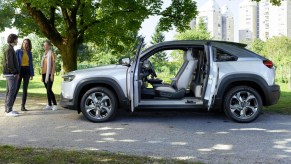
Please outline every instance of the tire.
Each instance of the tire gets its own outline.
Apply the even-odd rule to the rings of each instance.
[[[229,91],[227,93],[224,100],[224,111],[227,116],[232,120],[242,123],[248,123],[253,121],[257,119],[259,116],[261,112],[263,106],[261,97],[258,93],[257,91],[250,87],[246,86],[238,86],[233,88]]]
[[[80,103],[81,110],[86,119],[88,119],[88,120],[96,123],[101,122],[105,122],[110,120],[113,119],[116,113],[117,109],[117,100],[113,92],[110,90],[104,87],[97,87],[89,90],[84,94],[81,100],[81,105]]]

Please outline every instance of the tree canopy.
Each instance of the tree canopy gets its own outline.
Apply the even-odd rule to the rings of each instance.
[[[289,75],[291,60],[291,39],[285,36],[278,36],[270,38],[265,42],[259,39],[257,39],[252,42],[248,44],[248,48],[253,51],[261,55],[262,55],[273,62],[275,66],[276,70],[276,80],[287,83],[290,79],[289,80]]]
[[[281,2],[283,0],[270,0],[270,3],[274,5],[278,5],[276,6],[281,5]],[[253,1],[260,2],[262,0],[251,0]]]
[[[168,59],[167,58],[167,54],[164,52],[163,51],[156,53],[153,57],[152,55],[152,60],[150,61],[152,61],[155,68],[156,68],[157,72],[161,72],[161,66],[165,65]],[[159,26],[160,25],[156,26],[154,34],[151,36],[151,40],[152,39],[150,43],[153,45],[159,43],[163,42],[165,41],[165,37],[161,30],[160,30]]]
[[[198,24],[194,29],[188,30],[184,32],[180,33],[175,36],[177,40],[210,40],[211,38],[210,32],[207,31],[206,25],[202,19],[203,18],[200,18]]]
[[[196,2],[189,0],[172,0],[172,4],[162,10],[163,0],[128,0],[124,1],[110,0],[24,0],[2,0],[0,15],[5,17],[5,24],[0,24],[1,30],[5,27],[14,26],[20,31],[20,35],[26,35],[33,33],[48,38],[59,49],[62,56],[63,64],[65,72],[71,71],[77,69],[77,51],[78,45],[84,42],[93,42],[98,45],[105,45],[116,49],[120,48],[124,45],[132,44],[136,39],[131,37],[136,34],[140,28],[143,21],[151,15],[156,15],[161,16],[159,24],[162,30],[166,31],[171,29],[175,26],[178,31],[183,31],[189,28],[189,22],[197,15]],[[13,8],[15,11],[11,12]],[[1,18],[1,23],[3,22]]]
[[[286,82],[287,84],[289,77],[289,72],[291,61],[291,39],[285,36],[277,36],[271,38],[266,41],[261,52],[262,55],[274,62],[276,70],[277,76],[276,78],[280,80],[282,82]]]
[[[13,18],[14,16],[14,10],[12,6],[8,3],[5,3],[7,2],[1,0],[0,3],[0,31],[4,31],[5,29],[5,27],[11,27]]]
[[[261,54],[261,53],[264,48],[265,42],[258,38],[259,39],[256,39],[250,43],[248,44],[248,48],[253,51],[259,54]]]

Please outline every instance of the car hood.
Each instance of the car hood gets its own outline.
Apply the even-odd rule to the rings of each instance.
[[[104,66],[96,67],[92,68],[84,69],[73,71],[67,74],[72,75],[80,75],[78,74],[85,75],[107,75],[116,74],[118,72],[122,71],[122,72],[128,68],[127,66],[117,65],[108,65]]]

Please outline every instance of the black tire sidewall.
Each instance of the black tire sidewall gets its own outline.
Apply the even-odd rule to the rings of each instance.
[[[246,86],[238,86],[233,88],[229,91],[228,91],[224,99],[223,108],[224,106],[224,111],[228,118],[229,118],[237,122],[244,123],[248,123],[253,121],[257,119],[259,116],[261,112],[263,106],[262,104],[262,100],[260,95],[257,91],[250,87]],[[249,92],[251,93],[256,97],[258,104],[258,108],[256,113],[251,117],[247,119],[242,119],[235,117],[232,113],[230,109],[230,104],[229,106],[232,96],[234,95],[238,92],[242,92],[243,91]]]
[[[93,122],[105,122],[110,120],[113,119],[117,110],[117,105],[116,98],[113,92],[110,90],[104,87],[96,87],[87,91],[82,97],[80,105],[81,110],[86,119]],[[95,92],[101,92],[105,94],[109,97],[111,101],[111,105],[112,107],[110,112],[107,116],[107,117],[100,119],[95,119],[90,116],[85,110],[85,102],[88,96]]]

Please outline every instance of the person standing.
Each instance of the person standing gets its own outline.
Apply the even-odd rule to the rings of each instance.
[[[3,68],[3,74],[5,78],[6,76],[6,90],[5,107],[5,111],[7,116],[19,116],[19,113],[15,111],[12,110],[14,104],[15,98],[15,94],[17,86],[17,82],[19,74],[19,70],[17,57],[16,57],[14,48],[13,48],[18,42],[18,36],[15,34],[10,34],[7,39],[8,46],[6,47],[4,51]]]
[[[42,71],[42,81],[44,84],[47,91],[48,105],[43,109],[48,110],[58,110],[57,105],[54,93],[53,94],[52,88],[54,79],[55,67],[55,61],[56,57],[55,53],[51,50],[52,45],[50,41],[45,41],[43,46],[45,51],[42,57],[41,65]],[[53,103],[53,107],[52,105]]]
[[[25,107],[27,96],[27,92],[29,81],[29,79],[32,80],[34,75],[33,60],[31,51],[32,47],[30,39],[24,39],[22,45],[20,50],[19,48],[16,52],[16,55],[19,62],[18,65],[20,72],[19,78],[18,79],[18,83],[14,99],[16,99],[17,94],[21,85],[23,78],[23,93],[22,98],[21,111],[28,111]]]

